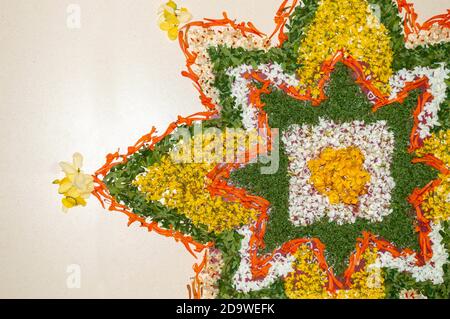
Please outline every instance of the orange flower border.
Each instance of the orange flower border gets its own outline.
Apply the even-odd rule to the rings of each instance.
[[[431,230],[430,221],[426,219],[420,207],[425,195],[441,184],[441,179],[434,180],[421,189],[415,189],[407,200],[415,207],[418,224],[416,228],[419,236],[420,251],[416,253],[409,249],[399,250],[390,243],[368,232],[363,232],[363,237],[357,240],[356,250],[350,257],[349,266],[345,272],[343,281],[338,280],[328,265],[324,256],[325,247],[318,238],[301,238],[288,241],[269,255],[258,256],[258,250],[265,247],[264,236],[268,219],[269,202],[263,198],[249,194],[245,190],[228,185],[227,181],[233,169],[238,168],[238,164],[218,164],[207,176],[213,181],[209,187],[212,196],[222,196],[229,199],[241,202],[245,207],[258,209],[260,213],[257,222],[251,229],[253,233],[250,242],[251,270],[254,277],[258,278],[266,276],[270,267],[270,261],[276,253],[286,254],[295,252],[299,246],[307,242],[312,242],[312,250],[321,267],[328,275],[328,290],[332,292],[347,288],[351,285],[350,279],[364,252],[370,245],[374,245],[380,250],[389,252],[395,257],[416,254],[417,265],[422,265],[431,258],[432,253],[429,235]],[[128,207],[117,202],[102,180],[112,167],[126,162],[128,157],[143,147],[153,149],[155,145],[181,125],[192,125],[193,121],[202,121],[210,119],[219,114],[216,106],[204,93],[198,81],[200,77],[191,69],[198,56],[189,50],[187,37],[191,27],[211,28],[229,26],[241,32],[244,37],[249,33],[259,36],[265,35],[250,22],[235,23],[223,12],[223,19],[208,19],[189,23],[180,30],[178,38],[181,49],[185,55],[187,71],[183,71],[182,75],[190,79],[199,93],[201,103],[206,107],[207,111],[193,114],[187,117],[178,117],[177,121],[171,123],[163,134],[158,136],[154,127],[123,154],[118,152],[107,154],[105,164],[93,174],[95,187],[92,193],[100,202],[103,207],[109,210],[123,213],[129,218],[128,227],[136,221],[143,227],[167,237],[173,237],[177,242],[181,242],[196,259],[196,253],[205,252],[201,262],[192,266],[195,274],[192,284],[188,285],[189,297],[201,298],[201,279],[199,275],[206,263],[206,250],[215,243],[202,244],[195,241],[192,237],[172,229],[163,229],[155,222],[147,223],[145,219],[130,211]],[[338,62],[342,62],[356,73],[356,82],[374,94],[378,100],[373,107],[374,112],[383,106],[396,102],[402,102],[412,89],[423,88],[424,92],[420,95],[414,115],[414,126],[411,134],[409,151],[412,152],[422,146],[416,133],[419,121],[418,116],[426,103],[433,98],[426,90],[429,86],[427,77],[408,83],[395,99],[391,100],[376,89],[371,82],[365,78],[362,65],[350,56],[345,58],[342,49],[331,59],[321,64],[324,75],[319,82],[320,96],[314,100],[309,93],[302,95],[293,87],[284,86],[278,87],[293,98],[310,101],[316,106],[326,98],[323,88]],[[412,5],[405,0],[397,0],[398,12],[404,14],[404,26],[405,40],[409,34],[430,29],[432,25],[437,24],[450,29],[450,12],[432,17],[422,24],[417,23],[417,16]],[[264,105],[261,101],[261,95],[270,93],[269,86],[274,83],[264,80],[256,71],[246,75],[263,84],[262,88],[252,87],[250,95],[251,104],[259,109],[258,124],[260,128],[266,128],[269,140],[271,136],[267,115],[263,109]],[[276,13],[274,30],[269,39],[277,38],[279,47],[288,39],[283,29],[299,0],[284,0]],[[430,154],[425,157],[414,159],[413,163],[424,163],[437,169],[443,174],[450,174],[450,172],[439,159]]]

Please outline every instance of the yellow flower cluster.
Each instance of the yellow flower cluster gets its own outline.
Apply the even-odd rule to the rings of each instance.
[[[385,297],[385,292],[384,279],[382,271],[380,268],[370,266],[376,261],[377,255],[377,251],[374,247],[373,249],[368,249],[363,253],[362,258],[364,262],[364,265],[362,269],[353,273],[351,277],[352,285],[351,289],[347,290],[338,290],[335,297],[339,299],[381,299]]]
[[[314,98],[320,94],[317,85],[318,81],[322,76],[321,66],[324,61],[332,57],[334,53],[341,49],[345,49],[345,55],[351,54],[356,60],[363,62],[366,75],[370,75],[375,85],[381,92],[388,94],[390,90],[388,82],[392,74],[391,66],[393,59],[393,52],[391,47],[387,29],[377,19],[372,13],[367,0],[350,0],[346,1],[334,0],[322,0],[320,5],[316,12],[315,17],[300,45],[298,62],[301,66],[298,71],[300,83],[300,91],[304,94],[309,87]]]
[[[423,147],[417,150],[416,153],[419,157],[424,156],[427,154],[432,154],[444,162],[444,163],[450,170],[450,130],[442,130],[437,133],[433,133],[429,138],[425,139]]]
[[[450,175],[446,175],[440,174],[439,178],[442,180],[442,183],[432,191],[428,193],[424,196],[424,200],[421,206],[424,212],[426,218],[430,219],[434,221],[442,221],[450,219]]]
[[[450,176],[442,174],[438,177],[442,180],[442,184],[435,188],[432,192],[428,193],[424,196],[424,200],[421,207],[424,211],[425,216],[429,219],[436,221],[442,221],[450,218]],[[443,162],[446,167],[450,170],[450,130],[443,130],[436,133],[432,133],[432,135],[424,141],[424,146],[416,151],[417,156],[421,157],[428,154],[432,154]]]
[[[321,193],[327,195],[331,204],[345,203],[346,204],[357,204],[359,196],[367,193],[366,185],[371,179],[370,174],[363,168],[364,156],[357,147],[351,147],[340,149],[335,149],[327,146],[320,154],[318,158],[310,160],[307,165],[311,172],[310,183]]]
[[[160,6],[158,11],[159,15],[158,24],[161,30],[166,31],[168,36],[172,40],[176,40],[178,36],[178,32],[180,23],[185,23],[191,20],[192,16],[186,8],[178,8],[177,4],[171,0]]]
[[[330,295],[326,289],[326,285],[328,280],[326,272],[321,269],[312,251],[309,249],[307,245],[300,246],[295,255],[296,259],[292,264],[294,271],[287,276],[284,283],[285,292],[289,299],[325,299],[330,297]]]
[[[369,249],[364,252],[362,256],[363,267],[352,274],[351,279],[352,285],[351,289],[345,290],[337,290],[335,294],[331,294],[327,291],[326,286],[328,280],[326,272],[320,268],[318,263],[315,258],[313,253],[306,245],[302,245],[295,255],[296,259],[293,264],[294,271],[287,276],[285,280],[285,291],[287,296],[292,299],[329,299],[333,298],[340,299],[377,299],[384,298],[385,294],[384,279],[381,268],[374,267],[370,266],[375,263],[377,256],[377,249]]]
[[[211,151],[210,147],[213,143],[227,140],[223,136],[219,138],[211,136],[200,135],[197,139],[202,139],[202,148],[196,152],[189,152],[191,161],[187,162],[185,157],[183,162],[174,161],[169,154],[161,158],[160,162],[148,167],[145,173],[138,176],[133,183],[142,192],[146,194],[147,201],[160,201],[165,206],[176,209],[190,219],[195,226],[203,225],[207,226],[208,231],[218,233],[229,230],[256,219],[257,210],[248,209],[236,202],[226,201],[221,196],[212,196],[207,188],[211,181],[206,175],[218,164],[214,160],[219,160]],[[203,162],[194,162],[194,158],[199,156],[198,151],[204,152]],[[190,144],[195,148],[197,135]]]
[[[244,131],[240,130],[228,129],[221,131],[219,129],[201,134],[196,134],[191,138],[182,138],[173,148],[170,153],[171,158],[176,162],[190,163],[195,162],[211,163],[236,162],[244,162],[246,155],[246,151],[255,155],[258,149],[267,149],[267,142],[259,135],[257,130],[250,130]]]

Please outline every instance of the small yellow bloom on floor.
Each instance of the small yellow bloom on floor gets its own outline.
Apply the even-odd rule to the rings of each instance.
[[[176,40],[178,35],[179,26],[191,20],[192,16],[189,11],[185,8],[178,8],[177,4],[173,1],[169,1],[161,6],[158,11],[159,16],[158,23],[160,29],[167,32],[168,37],[172,40]]]
[[[83,156],[79,153],[75,153],[73,156],[73,163],[63,162],[59,164],[65,175],[64,179],[52,181],[59,186],[58,192],[64,196],[62,200],[62,208],[65,213],[69,209],[79,205],[84,206],[86,205],[86,198],[87,200],[94,189],[93,182],[93,177],[84,173],[81,169],[83,161]]]

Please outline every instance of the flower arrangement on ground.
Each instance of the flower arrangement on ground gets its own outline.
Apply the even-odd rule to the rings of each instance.
[[[93,174],[93,193],[107,209],[127,214],[130,224],[136,222],[151,230],[181,242],[192,255],[204,257],[194,266],[195,274],[188,290],[192,297],[252,298],[450,298],[449,248],[450,244],[450,172],[449,39],[450,13],[435,16],[423,24],[417,23],[413,7],[404,0],[284,0],[275,15],[276,28],[271,35],[264,34],[251,23],[239,23],[227,17],[191,22],[180,27],[174,22],[168,36],[177,37],[186,59],[186,70],[183,75],[192,80],[206,111],[177,119],[161,136],[153,129],[123,153],[108,154],[106,163]],[[59,183],[63,195],[79,182],[70,178]],[[163,15],[173,20],[177,7],[170,3],[163,8]],[[263,173],[268,163],[255,158],[276,158],[276,169]],[[179,142],[180,133],[203,133]],[[89,179],[83,179],[81,195],[89,188]],[[189,160],[180,162],[173,155],[180,152]],[[85,203],[76,196],[72,206]],[[167,30],[169,22],[161,21],[161,28]]]

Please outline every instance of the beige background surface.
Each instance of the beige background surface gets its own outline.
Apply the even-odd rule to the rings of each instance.
[[[180,244],[136,227],[126,228],[127,219],[119,213],[110,213],[102,209],[96,199],[91,198],[87,208],[75,209],[65,216],[60,210],[59,197],[51,181],[60,176],[59,160],[70,160],[73,152],[78,151],[85,155],[85,171],[91,172],[102,164],[107,153],[131,144],[154,125],[161,130],[178,115],[186,115],[203,109],[191,84],[179,75],[183,65],[183,56],[176,42],[169,42],[156,25],[156,10],[162,1],[148,0],[0,0],[0,145],[2,150],[0,164],[0,298],[54,298],[105,298],[186,298],[186,282],[192,274],[193,259]],[[272,17],[281,0],[186,0],[177,2],[189,8],[196,18],[221,16],[222,11],[239,20],[250,20],[263,31],[272,32]],[[415,0],[422,19],[443,12],[450,7],[450,0]],[[81,28],[73,30],[66,27],[67,8],[72,2],[81,6]],[[81,288],[67,288],[67,266],[79,264],[81,272]]]

